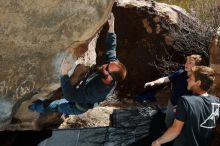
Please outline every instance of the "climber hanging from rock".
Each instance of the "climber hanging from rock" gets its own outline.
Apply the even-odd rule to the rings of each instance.
[[[61,80],[61,85],[63,96],[61,99],[52,101],[48,100],[38,100],[34,102],[29,106],[29,110],[34,112],[45,113],[49,112],[49,111],[62,113],[66,115],[77,115],[83,113],[92,108],[100,102],[106,99],[114,90],[118,82],[120,82],[124,80],[126,76],[127,72],[126,67],[117,59],[116,54],[116,35],[114,31],[114,16],[111,12],[110,18],[108,19],[108,23],[109,27],[108,32],[106,36],[106,47],[105,58],[106,64],[101,65],[100,67],[96,67],[95,71],[89,73],[80,83],[76,85],[72,85],[68,73],[72,67],[71,63],[64,59],[64,60],[61,66],[61,72],[62,76],[60,82]]]

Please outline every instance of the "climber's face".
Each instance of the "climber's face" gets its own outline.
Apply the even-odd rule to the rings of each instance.
[[[104,64],[100,67],[97,68],[97,70],[99,73],[100,77],[104,80],[108,82],[112,82],[114,80],[112,74],[112,73],[115,69],[115,64],[113,63],[107,63],[109,64]]]
[[[113,79],[111,73],[111,66],[112,68],[111,63],[108,64],[106,64],[102,65],[102,70],[103,78],[106,79],[110,79],[110,77],[112,81]]]

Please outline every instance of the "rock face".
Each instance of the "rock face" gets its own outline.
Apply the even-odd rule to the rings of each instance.
[[[215,95],[218,95],[216,96],[220,97],[220,28],[218,28],[218,29],[214,34],[212,39],[212,43],[210,47],[210,66],[215,70],[216,74],[214,91]]]
[[[44,96],[51,97],[61,97],[61,91],[55,89],[59,88],[58,80],[59,72],[59,67],[63,58],[67,56],[73,63],[73,68],[78,64],[82,64],[86,65],[77,68],[73,78],[73,82],[77,80],[92,64],[100,64],[104,61],[103,56],[105,45],[105,36],[107,29],[104,24],[110,11],[112,10],[115,16],[115,29],[117,36],[117,54],[120,61],[124,63],[128,70],[128,75],[126,79],[118,88],[120,97],[133,97],[144,91],[143,85],[147,81],[153,80],[176,68],[180,62],[180,64],[184,62],[184,56],[188,53],[201,53],[208,61],[208,55],[209,37],[210,31],[202,28],[198,22],[182,9],[178,7],[152,1],[119,0],[113,7],[113,0],[91,1],[84,0],[66,1],[49,1],[45,2],[40,0],[32,2],[27,0],[19,1],[7,0],[2,0],[0,7],[1,14],[0,29],[0,67],[2,71],[0,73],[0,93],[1,99],[9,99],[11,107],[7,111],[14,111],[0,118],[0,123],[8,123],[15,111],[19,111],[14,115],[18,120],[20,113],[27,115],[19,118],[31,121],[32,117],[23,109],[31,102],[27,101],[18,109],[19,105],[24,101],[24,95],[28,100],[27,94],[35,95],[37,90],[39,94],[32,99]],[[99,35],[97,33],[103,25],[104,26]],[[0,107],[0,113],[6,113],[2,109]],[[15,108],[14,103],[17,103]]]
[[[218,28],[216,32],[215,31],[212,38],[212,42],[210,48],[210,66],[215,70],[216,74],[214,86],[212,91],[214,95],[218,96],[220,99],[220,28]],[[215,132],[213,136],[213,139],[212,144],[215,145],[220,145],[220,139],[219,141],[220,131],[220,118],[217,122],[217,124]]]
[[[35,90],[43,90],[59,82],[59,68],[63,58],[66,56],[70,56],[74,63],[78,57],[82,55],[86,52],[88,43],[95,35],[106,20],[111,10],[113,4],[113,0],[92,1],[84,0],[65,1],[57,0],[51,0],[47,1],[39,0],[35,1],[23,0],[16,1],[12,0],[0,0],[0,58],[0,99],[8,98],[12,103],[11,108],[19,100],[23,98],[26,94],[31,93]],[[1,117],[0,122],[1,123],[6,119]],[[9,116],[11,114],[5,114],[5,116]],[[0,110],[3,110],[1,105]],[[0,111],[1,113],[5,111]]]

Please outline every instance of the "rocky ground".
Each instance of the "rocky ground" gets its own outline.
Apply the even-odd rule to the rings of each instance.
[[[84,113],[80,115],[70,115],[69,117],[65,118],[64,119],[63,123],[58,127],[59,129],[70,128],[81,128],[96,127],[100,127],[111,126],[111,115],[115,109],[126,108],[131,107],[138,106],[138,103],[131,99],[125,99],[127,98],[120,100],[118,99],[116,94],[111,95],[113,96],[108,97],[108,99],[104,101],[98,106],[92,109],[91,109]]]

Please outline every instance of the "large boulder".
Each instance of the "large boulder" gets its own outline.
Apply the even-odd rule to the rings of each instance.
[[[34,93],[37,89],[40,92],[48,91],[50,87],[56,85],[59,81],[59,68],[62,61],[65,56],[69,56],[73,62],[73,66],[75,65],[77,58],[83,55],[88,49],[88,43],[94,37],[101,27],[106,21],[111,10],[114,1],[112,0],[91,1],[85,0],[70,1],[52,0],[45,1],[41,0],[34,1],[24,0],[20,1],[8,0],[1,0],[0,3],[0,60],[0,96],[1,100],[9,99],[10,103],[6,109],[6,104],[1,104],[0,113],[3,113],[8,110],[7,114],[3,114],[0,119],[0,123],[6,122],[6,120],[13,115],[12,109],[16,103],[23,99],[23,97],[30,93]],[[95,56],[90,56],[91,60],[86,60],[86,64],[94,64]],[[28,97],[30,98],[34,95]]]
[[[210,46],[210,66],[215,70],[216,74],[214,90],[213,89],[214,94],[218,96],[219,98],[220,96],[220,28],[218,28],[216,32],[213,33],[212,42]]]
[[[215,70],[216,74],[214,85],[214,86],[211,91],[212,91],[213,94],[220,98],[220,28],[218,28],[216,32],[213,33],[212,42],[210,46],[210,66]],[[212,140],[213,145],[220,145],[219,134],[220,136],[220,119],[215,123],[217,124],[215,132],[213,136],[213,142]]]

